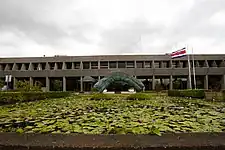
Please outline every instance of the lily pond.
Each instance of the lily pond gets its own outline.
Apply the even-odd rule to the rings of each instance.
[[[221,132],[225,131],[225,102],[208,102],[203,100],[179,98],[175,98],[166,96],[155,96],[146,100],[124,100],[123,96],[113,96],[113,100],[91,100],[89,96],[82,95],[84,96],[75,96],[57,99],[49,99],[40,101],[8,105],[0,106],[0,132],[36,133],[62,133],[95,134],[155,134],[159,135],[163,133],[176,132]]]

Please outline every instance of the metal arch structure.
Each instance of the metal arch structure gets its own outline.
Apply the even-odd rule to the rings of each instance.
[[[111,76],[105,77],[97,82],[94,86],[94,89],[97,89],[98,92],[102,93],[106,88],[110,86],[110,84],[114,83],[115,82],[121,82],[126,83],[130,86],[134,88],[135,90],[139,92],[144,90],[145,87],[143,83],[135,78],[131,76],[129,76],[129,75],[122,72],[115,72],[110,75]]]

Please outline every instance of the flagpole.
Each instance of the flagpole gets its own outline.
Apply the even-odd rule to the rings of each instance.
[[[192,56],[193,66],[193,70],[194,82],[194,86],[196,90],[196,84],[195,71],[195,65],[194,58],[193,54],[194,56],[193,51],[193,46],[192,49]]]
[[[192,89],[191,75],[190,62],[189,53],[187,54],[188,56],[188,67],[189,81],[190,89]],[[188,50],[188,44],[187,46],[187,52]]]

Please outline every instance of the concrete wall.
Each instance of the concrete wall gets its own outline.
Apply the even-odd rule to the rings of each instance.
[[[0,58],[0,78],[4,76],[10,74],[13,78],[25,77],[29,77],[32,81],[32,78],[39,77],[45,77],[47,82],[49,78],[54,77],[58,77],[63,78],[64,82],[66,82],[66,77],[73,77],[96,76],[107,76],[116,71],[120,71],[136,77],[139,76],[149,76],[157,78],[157,76],[169,76],[172,80],[174,76],[184,76],[188,77],[188,64],[187,57],[178,58],[172,60],[169,55],[109,55],[105,56],[71,56],[49,57],[40,57],[8,58]],[[196,75],[201,76],[208,82],[208,76],[213,75],[218,75],[224,78],[225,72],[225,55],[194,55],[195,65],[196,70]],[[118,63],[124,61],[124,68],[118,68]],[[110,68],[109,63],[116,62],[116,68]],[[97,62],[97,66],[92,66],[97,69],[91,69],[91,62]],[[221,87],[225,88],[224,81],[221,81],[222,86]],[[102,62],[106,62],[106,66],[101,66]],[[89,65],[87,69],[85,69],[85,63]],[[76,64],[80,64],[80,68],[76,68]],[[146,65],[150,62],[150,67]],[[193,76],[193,71],[191,68],[191,73]],[[127,64],[131,61],[131,65]],[[206,83],[206,89],[208,86]],[[64,87],[66,86],[64,83]]]

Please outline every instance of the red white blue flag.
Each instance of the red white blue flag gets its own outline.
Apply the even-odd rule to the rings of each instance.
[[[187,54],[186,52],[186,48],[185,47],[181,49],[171,53],[170,55],[172,58],[176,58],[186,56]]]

